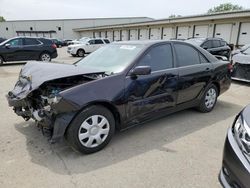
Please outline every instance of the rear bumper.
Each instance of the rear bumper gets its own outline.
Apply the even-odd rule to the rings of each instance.
[[[58,55],[57,51],[56,51],[52,53],[51,56],[52,59],[57,57]]]
[[[250,164],[246,156],[244,155],[234,137],[232,131],[232,129],[230,128],[227,135],[224,148],[223,161],[222,168],[220,172],[219,177],[220,182],[224,188],[248,188],[250,184]]]

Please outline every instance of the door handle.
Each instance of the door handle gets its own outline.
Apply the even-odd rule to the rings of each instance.
[[[209,72],[211,70],[208,66],[205,70],[207,72]]]

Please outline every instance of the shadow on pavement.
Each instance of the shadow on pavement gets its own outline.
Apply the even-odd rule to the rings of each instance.
[[[9,66],[23,65],[27,63],[28,62],[5,62],[4,64],[0,66],[0,67]]]
[[[170,155],[174,152],[178,152],[173,148],[169,149],[165,147],[165,145],[187,135],[221,121],[237,114],[242,108],[241,106],[223,101],[218,101],[217,105],[213,111],[209,113],[200,113],[192,109],[183,111],[167,116],[164,118],[140,125],[125,131],[116,133],[110,144],[103,150],[94,154],[88,155],[83,155],[75,152],[69,147],[65,141],[52,145],[46,142],[46,137],[42,136],[41,132],[34,126],[34,122],[31,121],[20,124],[16,124],[15,128],[26,137],[27,149],[31,157],[32,162],[47,168],[56,173],[61,174],[66,174],[70,175],[75,174],[86,173],[118,163],[140,155],[153,150],[158,150],[165,153],[166,155]]]

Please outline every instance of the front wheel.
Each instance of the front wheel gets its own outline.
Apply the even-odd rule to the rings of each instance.
[[[77,52],[77,56],[82,57],[84,57],[85,53],[85,51],[83,49],[79,49]]]
[[[96,152],[104,148],[108,144],[112,137],[115,131],[115,121],[113,115],[109,110],[102,106],[95,105],[88,107],[78,114],[71,124],[66,133],[66,139],[71,147],[76,150],[82,153],[88,154]]]
[[[213,84],[211,84],[207,89],[204,94],[202,98],[199,106],[198,109],[200,112],[204,112],[204,113],[212,111],[217,101],[218,95],[218,91],[217,87]]]
[[[46,62],[47,62],[51,61],[51,57],[49,53],[44,52],[44,54],[43,52],[40,56],[40,60]]]

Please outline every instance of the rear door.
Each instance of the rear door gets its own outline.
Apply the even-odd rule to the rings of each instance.
[[[24,43],[23,48],[24,52],[23,55],[26,60],[36,60],[38,58],[42,51],[41,52],[42,43],[36,39],[34,38],[24,38]]]
[[[125,81],[125,88],[126,98],[128,102],[126,107],[127,115],[130,120],[135,121],[142,118],[152,117],[152,112],[156,112],[161,110],[165,108],[170,108],[176,105],[176,91],[178,76],[177,70],[174,66],[172,48],[170,43],[166,43],[151,47],[139,60],[135,66],[150,66],[152,71],[150,75],[138,76],[135,80],[128,76]]]
[[[179,75],[178,90],[177,104],[180,104],[191,101],[197,98],[201,92],[206,86],[211,79],[212,78],[213,66],[204,56],[204,55],[199,52],[196,48],[188,44],[179,43],[175,43],[174,46],[176,56]]]

